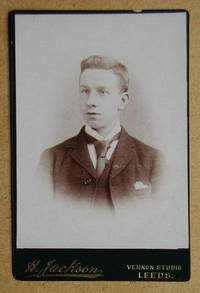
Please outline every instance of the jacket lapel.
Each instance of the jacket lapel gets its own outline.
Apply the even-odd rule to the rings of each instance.
[[[96,176],[96,172],[91,160],[89,156],[89,154],[86,141],[85,142],[83,131],[84,131],[83,128],[82,128],[75,141],[73,145],[73,148],[70,154],[73,159],[80,165],[85,169],[95,178]]]
[[[135,145],[133,140],[128,134],[123,127],[122,128],[118,145],[117,146],[114,156],[110,178],[112,178],[119,174],[127,165],[135,156]]]

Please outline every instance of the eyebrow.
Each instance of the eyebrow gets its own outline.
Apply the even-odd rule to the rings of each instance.
[[[87,85],[80,85],[80,87],[89,88]]]
[[[105,86],[99,86],[96,88],[101,89],[109,89]]]
[[[97,86],[96,89],[99,90],[105,90],[109,92],[109,88],[105,86]],[[86,85],[82,84],[80,84],[80,88],[90,89],[90,87]]]

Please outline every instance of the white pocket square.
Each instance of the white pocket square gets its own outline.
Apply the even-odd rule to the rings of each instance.
[[[134,184],[134,186],[135,190],[139,190],[148,188],[149,186],[149,185],[142,183],[144,182],[138,181]]]

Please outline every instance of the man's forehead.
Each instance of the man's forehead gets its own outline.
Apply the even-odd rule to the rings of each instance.
[[[83,71],[80,75],[80,85],[94,85],[106,85],[104,86],[114,85],[114,84],[118,86],[118,82],[119,82],[118,78],[115,73],[111,70],[103,69],[98,69],[94,68],[96,69],[87,69]]]

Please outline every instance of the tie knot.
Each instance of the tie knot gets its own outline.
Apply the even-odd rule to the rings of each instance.
[[[111,142],[112,141],[108,140],[99,141],[98,140],[94,142],[94,145],[96,150],[97,158],[103,157],[101,158],[104,158],[105,157],[108,150],[110,146]]]
[[[103,141],[98,140],[85,132],[84,131],[84,136],[85,138],[87,143],[91,143],[94,144],[97,156],[97,158],[104,157],[105,157],[108,150],[112,142],[119,139],[120,133],[120,132],[113,136],[114,137],[108,140],[101,140]]]

